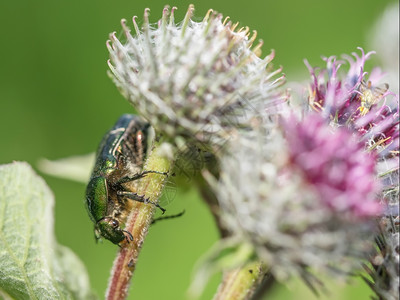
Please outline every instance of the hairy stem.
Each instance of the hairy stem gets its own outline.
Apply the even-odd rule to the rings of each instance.
[[[155,209],[154,205],[137,202],[135,202],[127,219],[125,230],[129,231],[133,237],[132,242],[122,244],[120,249],[114,262],[108,287],[106,294],[106,299],[111,300],[122,300],[127,298],[130,281],[136,266],[137,261],[140,250],[148,231],[148,229],[152,221]],[[150,173],[141,179],[137,193],[143,195],[152,202],[156,203],[161,195],[165,180],[167,179],[167,175]],[[159,145],[156,145],[147,159],[144,171],[149,170],[163,172],[168,172],[171,167],[171,160],[167,158],[163,155]]]
[[[232,269],[234,270],[225,271],[223,276],[223,280],[218,289],[217,293],[214,297],[214,300],[246,300],[251,299],[265,278],[267,271],[265,265],[259,262],[254,262],[248,264],[243,267]]]

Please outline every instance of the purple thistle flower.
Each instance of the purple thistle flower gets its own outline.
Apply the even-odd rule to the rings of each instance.
[[[381,206],[375,195],[379,192],[379,185],[376,180],[375,167],[376,158],[374,153],[366,153],[362,144],[357,141],[348,130],[341,128],[334,130],[319,114],[310,114],[300,123],[293,117],[283,122],[286,130],[286,138],[288,143],[289,159],[291,166],[300,171],[305,179],[316,191],[321,201],[328,207],[338,212],[350,213],[357,217],[377,216],[381,211]]]
[[[380,234],[375,237],[376,243],[376,253],[369,256],[370,263],[364,266],[371,278],[363,276],[365,280],[377,294],[380,299],[398,299],[399,291],[399,249],[398,245],[399,229],[399,111],[398,95],[388,91],[388,85],[379,85],[380,81],[384,75],[379,68],[373,69],[368,78],[364,68],[365,62],[373,52],[365,53],[360,47],[361,57],[353,53],[354,58],[349,56],[344,56],[350,66],[349,70],[342,79],[338,71],[343,62],[336,61],[335,57],[326,58],[327,68],[318,72],[306,62],[312,77],[309,100],[310,107],[319,112],[325,120],[329,120],[332,128],[337,128],[337,132],[347,130],[348,141],[352,138],[359,142],[359,147],[353,152],[348,151],[349,159],[358,157],[357,161],[364,164],[357,173],[365,175],[355,180],[348,172],[351,167],[340,170],[348,183],[363,184],[366,192],[370,186],[370,195],[378,194],[385,206],[378,219],[380,225]],[[373,184],[373,173],[367,172],[376,167],[377,171],[376,181],[380,180],[381,188],[371,186],[367,184],[369,178]],[[300,160],[298,153],[294,152],[292,160],[303,168],[307,167],[307,161]],[[319,193],[331,200],[330,189],[321,189],[318,181],[316,185]],[[317,168],[312,174],[322,176],[316,179],[329,178],[326,173]],[[292,126],[291,130],[301,132],[302,123],[300,127]],[[365,209],[373,208],[369,204],[375,203],[368,201]],[[349,205],[351,210],[357,213],[356,206]],[[362,148],[371,154],[366,154],[360,155]],[[357,201],[361,200],[354,194],[351,200]],[[310,128],[305,127],[306,133],[310,133]],[[315,183],[315,177],[310,177],[311,182]],[[382,224],[391,224],[391,226],[382,227]],[[323,157],[326,149],[319,154]],[[333,184],[330,180],[329,187]]]
[[[325,119],[330,121],[331,127],[346,127],[362,145],[366,151],[375,153],[375,163],[378,169],[377,176],[382,182],[381,198],[387,203],[398,203],[398,199],[393,198],[398,197],[399,143],[399,110],[398,95],[389,91],[387,84],[383,87],[378,85],[384,74],[379,68],[374,68],[369,75],[364,70],[365,61],[375,52],[366,53],[360,48],[362,55],[344,56],[349,65],[349,71],[343,75],[339,73],[339,69],[344,62],[338,62],[334,56],[326,59],[327,67],[318,71],[306,62],[311,74],[312,80],[310,88],[309,105],[316,111],[320,112]]]
[[[356,132],[360,135],[360,139],[366,140],[367,148],[376,149],[380,152],[379,156],[385,156],[390,152],[393,156],[393,150],[398,149],[399,143],[399,119],[398,96],[388,90],[388,85],[379,85],[380,81],[384,75],[379,68],[374,68],[368,77],[368,72],[364,72],[364,64],[374,52],[368,52],[366,55],[360,47],[361,57],[353,52],[354,59],[350,56],[343,56],[350,65],[347,73],[342,80],[339,74],[339,69],[346,61],[337,61],[335,55],[324,59],[327,64],[326,68],[319,70],[311,67],[307,61],[305,62],[310,72],[312,79],[310,89],[309,104],[312,109],[322,112],[323,116],[328,117],[333,121],[335,126],[344,126]],[[387,104],[389,96],[393,97],[391,103]]]

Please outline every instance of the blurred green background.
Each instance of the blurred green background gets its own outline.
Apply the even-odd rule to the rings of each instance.
[[[14,160],[26,160],[35,167],[39,158],[55,159],[95,151],[102,136],[113,124],[122,113],[133,112],[133,108],[124,100],[106,74],[108,56],[105,43],[109,33],[113,31],[121,32],[119,20],[137,15],[140,21],[145,7],[151,8],[151,19],[154,23],[160,18],[165,1],[89,0],[84,1],[70,0],[7,1],[1,0],[0,5],[0,26],[2,33],[0,52],[1,61],[0,78],[0,130],[1,136],[0,163],[8,163]],[[321,64],[320,55],[351,53],[360,45],[368,52],[367,42],[368,33],[374,21],[392,1],[360,0],[252,1],[186,1],[169,1],[170,6],[178,6],[176,21],[181,20],[189,3],[194,3],[196,8],[195,15],[200,21],[209,8],[213,8],[233,20],[258,31],[258,37],[264,40],[263,54],[268,54],[270,49],[276,49],[275,65],[283,65],[289,81],[308,76],[302,60],[306,58],[313,64]],[[171,214],[186,209],[186,214],[181,218],[156,224],[151,229],[143,249],[130,293],[129,299],[184,299],[195,261],[219,238],[212,219],[205,206],[194,191],[183,191],[178,189],[178,197],[167,208]],[[87,266],[93,287],[99,296],[103,298],[112,262],[118,247],[108,242],[96,245],[93,238],[93,227],[83,206],[84,185],[51,177],[44,176],[56,197],[55,217],[55,230],[58,241],[74,250]],[[367,299],[370,293],[363,283],[357,281],[351,286],[329,284],[331,292],[325,299]],[[276,286],[268,299],[318,299],[297,281],[293,281],[287,286]],[[219,275],[215,275],[201,299],[211,299],[218,283]]]

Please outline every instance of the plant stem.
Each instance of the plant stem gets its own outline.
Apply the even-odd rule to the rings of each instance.
[[[225,272],[223,276],[223,280],[218,289],[217,294],[214,296],[214,300],[246,300],[250,299],[255,293],[257,289],[263,281],[267,272],[265,265],[259,262],[253,262],[248,264],[243,267],[233,269]]]
[[[216,197],[215,194],[210,186],[207,182],[203,177],[204,176],[198,176],[196,179],[196,184],[202,198],[208,206],[211,213],[212,213],[213,217],[219,231],[221,239],[229,236],[229,232],[225,229],[222,223],[222,220],[220,216],[220,208]]]
[[[132,209],[127,219],[125,230],[129,231],[133,237],[133,241],[121,244],[121,247],[114,262],[108,287],[106,294],[106,299],[111,300],[122,300],[127,298],[130,281],[136,266],[137,261],[140,250],[148,231],[148,229],[152,221],[155,209],[154,205],[137,202],[134,202]],[[168,177],[164,175],[150,173],[140,180],[139,186],[136,192],[140,195],[143,195],[151,201],[156,203],[161,195],[164,184],[164,182]],[[168,172],[171,167],[171,160],[165,157],[160,150],[160,145],[156,145],[147,159],[144,171],[149,170],[163,172]]]

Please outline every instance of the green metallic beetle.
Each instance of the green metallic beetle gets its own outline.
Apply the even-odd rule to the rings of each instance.
[[[133,240],[132,233],[122,229],[125,223],[127,217],[132,208],[132,202],[137,201],[154,205],[160,208],[165,213],[164,209],[156,203],[151,202],[143,196],[134,192],[136,188],[135,181],[143,177],[148,173],[167,174],[155,171],[142,171],[143,166],[147,151],[150,125],[138,116],[126,114],[121,116],[114,126],[103,138],[97,152],[97,156],[94,169],[86,190],[86,205],[89,215],[95,226],[95,236],[97,240],[103,237],[109,240],[114,244],[118,244],[125,240],[128,242]]]

